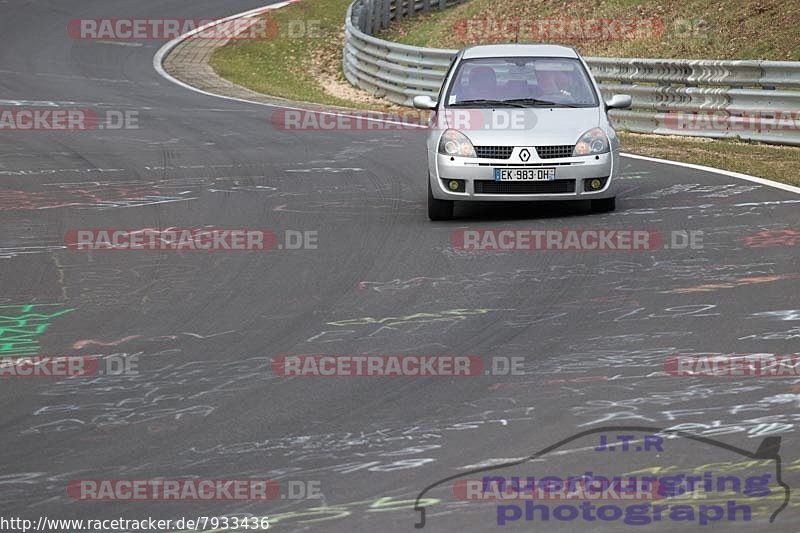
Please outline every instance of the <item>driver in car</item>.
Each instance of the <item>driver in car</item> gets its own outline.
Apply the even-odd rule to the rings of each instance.
[[[574,93],[574,85],[570,74],[564,71],[552,70],[542,70],[537,72],[537,79],[539,90],[537,98],[544,99],[558,99],[564,97],[572,97]]]

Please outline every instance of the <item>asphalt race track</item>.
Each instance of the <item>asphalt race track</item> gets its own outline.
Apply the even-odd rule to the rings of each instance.
[[[446,477],[523,458],[580,432],[621,425],[679,429],[754,453],[766,437],[780,437],[783,482],[800,487],[800,450],[795,423],[800,423],[800,379],[676,377],[663,371],[668,356],[676,354],[797,354],[800,337],[800,197],[793,192],[688,168],[627,158],[616,212],[592,215],[583,204],[457,206],[458,220],[432,224],[425,213],[424,131],[279,131],[270,124],[272,108],[204,96],[168,82],[153,69],[151,60],[163,41],[113,42],[72,40],[65,30],[70,18],[222,17],[263,5],[263,0],[195,1],[1,1],[0,9],[0,108],[76,108],[138,111],[138,129],[96,129],[78,132],[0,131],[0,347],[3,356],[22,327],[35,328],[39,354],[89,355],[136,362],[138,373],[70,378],[2,379],[0,516],[30,519],[267,516],[275,532],[414,531],[414,500],[424,488]],[[774,462],[683,437],[665,440],[662,450],[597,452],[598,436],[589,434],[522,465],[497,469],[495,475],[570,475],[591,472],[710,472],[741,476],[770,475],[771,496],[733,498],[753,505],[752,522],[720,520],[704,529],[796,532],[795,499],[770,524],[767,517],[784,502],[784,491],[776,482]],[[64,234],[79,228],[196,228],[205,226],[317,232],[317,248],[242,252],[127,251],[85,252],[65,249]],[[521,358],[523,374],[446,377],[280,377],[271,370],[271,357],[296,354],[397,354],[478,356],[490,367],[494,358]],[[88,501],[74,498],[66,489],[75,480],[145,480],[154,478],[265,479],[319,489],[319,497],[262,501]],[[665,247],[634,251],[467,251],[451,245],[453,232],[472,229],[651,230],[662,233]],[[462,501],[448,481],[424,495],[428,531],[604,531],[701,529],[696,522],[659,521],[642,527],[600,520],[517,520],[498,527],[498,504]],[[674,235],[701,235],[695,246],[671,246]]]

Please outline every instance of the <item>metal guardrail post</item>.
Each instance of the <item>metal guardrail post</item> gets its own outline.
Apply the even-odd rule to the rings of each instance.
[[[389,27],[391,18],[391,11],[390,0],[376,0],[382,3],[382,21],[381,28],[385,29]]]
[[[367,34],[371,34],[374,33],[373,19],[374,11],[374,0],[366,0],[365,5],[365,22],[363,31]]]

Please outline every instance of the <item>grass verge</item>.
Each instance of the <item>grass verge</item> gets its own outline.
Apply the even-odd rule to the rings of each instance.
[[[270,20],[269,26],[277,25],[277,35],[270,39],[262,40],[234,40],[214,52],[210,64],[217,74],[237,84],[265,94],[300,101],[312,102],[336,106],[382,109],[391,107],[387,103],[351,86],[344,77],[341,66],[342,60],[343,28],[346,11],[352,0],[303,0],[267,13],[264,17]]]
[[[800,3],[781,0],[736,0],[730,3],[713,0],[684,0],[680,2],[664,0],[538,0],[534,2],[515,0],[471,0],[459,6],[397,22],[378,37],[413,45],[457,49],[472,44],[489,41],[510,42],[517,33],[520,42],[556,42],[573,46],[584,56],[791,60],[800,60],[800,33],[797,29],[797,22],[800,18]],[[613,23],[586,26],[587,18]],[[567,21],[566,29],[560,30],[553,22]],[[631,29],[614,32],[624,27],[622,23],[636,24]],[[607,30],[603,38],[598,34],[604,26]]]
[[[622,151],[642,155],[708,166],[770,179],[800,187],[800,176],[798,172],[800,165],[800,147],[779,146],[733,140],[715,140],[693,137],[668,136],[619,132]]]

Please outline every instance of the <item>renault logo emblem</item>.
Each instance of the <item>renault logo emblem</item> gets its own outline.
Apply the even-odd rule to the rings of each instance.
[[[526,149],[522,149],[519,155],[521,161],[526,162],[528,161],[530,157],[530,152]]]

